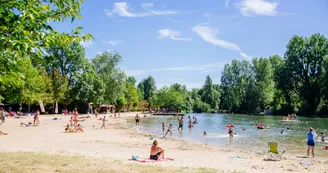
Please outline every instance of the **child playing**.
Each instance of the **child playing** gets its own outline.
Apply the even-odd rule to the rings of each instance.
[[[171,125],[173,124],[170,124],[166,133],[163,138],[165,138],[168,133],[170,132],[170,137],[172,135],[172,131],[171,130],[173,126]]]

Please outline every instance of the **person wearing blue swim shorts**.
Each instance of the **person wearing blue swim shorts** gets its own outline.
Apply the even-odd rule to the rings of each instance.
[[[307,157],[309,157],[310,149],[312,150],[312,154],[313,158],[314,156],[315,140],[314,140],[317,135],[316,136],[315,130],[311,127],[310,126],[309,132],[307,134],[307,143],[308,147],[307,152]]]

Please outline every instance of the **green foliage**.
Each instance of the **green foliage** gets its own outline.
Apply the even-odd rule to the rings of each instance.
[[[310,38],[305,38],[298,36],[294,36],[290,41],[287,46],[287,50],[285,54],[285,60],[281,70],[281,74],[279,80],[280,84],[279,86],[283,91],[287,97],[292,97],[294,97],[298,95],[301,101],[302,113],[309,115],[313,115],[318,113],[321,106],[324,94],[325,88],[325,74],[327,73],[327,69],[324,69],[325,59],[328,55],[328,40],[323,36],[319,34],[313,34]],[[291,98],[288,98],[287,102],[291,105],[292,101]]]
[[[122,61],[122,57],[117,53],[112,54],[106,51],[106,52],[97,55],[92,61],[96,69],[96,71],[100,78],[104,83],[105,87],[104,99],[104,103],[111,104],[115,104],[118,99],[123,95],[125,80],[126,78],[124,72],[123,72],[118,68],[118,64]]]
[[[46,0],[42,1],[38,0],[31,0],[27,1],[23,0],[16,0],[14,1],[1,1],[0,12],[0,50],[5,50],[13,52],[18,56],[26,55],[36,51],[39,55],[43,53],[42,48],[47,47],[54,42],[59,41],[62,43],[66,43],[73,40],[78,42],[92,38],[93,37],[89,34],[82,36],[79,35],[82,28],[78,27],[70,33],[59,33],[50,26],[50,22],[61,22],[67,19],[71,19],[72,22],[76,17],[80,19],[83,17],[79,14],[81,6],[84,0],[69,1],[65,0]]]
[[[131,80],[133,77],[133,79],[135,78],[133,76],[132,78],[130,77],[129,76],[125,82],[124,96],[126,100],[127,104],[126,103],[128,112],[132,106],[132,108],[134,108],[136,107],[139,100],[138,90],[137,89],[134,84],[136,83],[136,79],[135,82],[131,82]]]
[[[153,95],[156,90],[156,87],[154,78],[151,76],[149,76],[149,77],[145,79],[138,84],[138,87],[142,94],[139,96],[143,98],[141,99],[149,100],[149,98]]]

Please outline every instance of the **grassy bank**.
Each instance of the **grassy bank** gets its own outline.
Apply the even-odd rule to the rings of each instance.
[[[114,173],[131,173],[158,172],[177,172],[204,173],[225,172],[219,170],[204,168],[193,169],[191,168],[178,168],[155,166],[157,165],[153,163],[147,164],[140,164],[132,163],[130,164],[122,163],[119,161],[107,161],[99,159],[90,158],[74,156],[67,156],[51,155],[32,153],[0,153],[0,158],[1,162],[0,167],[0,173],[45,173],[43,172],[52,173],[64,173],[87,172],[92,172],[103,173],[107,172]]]

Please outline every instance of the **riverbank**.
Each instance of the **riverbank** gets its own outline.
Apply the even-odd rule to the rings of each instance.
[[[85,133],[71,134],[64,133],[65,126],[68,122],[69,117],[65,116],[56,116],[59,120],[52,120],[54,116],[40,116],[41,126],[37,127],[20,127],[21,122],[27,123],[32,120],[32,117],[27,117],[23,119],[8,119],[5,125],[0,127],[1,130],[10,134],[6,136],[0,136],[0,153],[16,153],[26,152],[39,153],[72,157],[81,156],[106,162],[118,162],[125,165],[137,165],[143,167],[158,167],[163,168],[160,172],[172,169],[171,172],[175,172],[186,167],[190,169],[199,168],[205,172],[211,172],[213,168],[218,171],[257,172],[289,172],[293,171],[300,172],[307,172],[311,171],[318,172],[323,172],[327,171],[328,162],[327,159],[317,158],[298,158],[286,155],[284,159],[280,161],[264,161],[263,159],[267,158],[267,153],[259,152],[260,153],[228,149],[225,148],[190,142],[171,139],[158,139],[160,146],[166,150],[166,156],[174,159],[174,161],[170,161],[151,163],[140,163],[128,160],[133,155],[137,155],[143,157],[148,157],[150,147],[152,140],[149,140],[150,135],[134,127],[130,128],[124,118],[135,116],[135,113],[122,113],[120,118],[110,118],[106,129],[100,129],[102,122],[94,118],[88,119],[81,123],[84,127]],[[311,162],[313,166],[301,165],[299,162]],[[135,172],[143,172],[142,168],[136,167]],[[0,154],[0,159],[11,159]],[[128,172],[132,170],[124,170]]]

